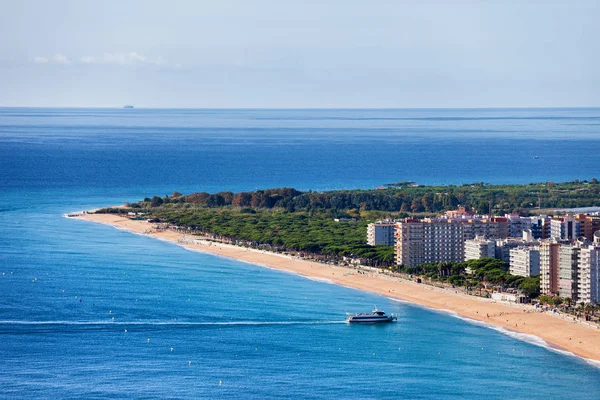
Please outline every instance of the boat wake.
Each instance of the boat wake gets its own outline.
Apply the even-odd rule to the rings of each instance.
[[[157,330],[163,328],[181,328],[222,327],[263,326],[286,325],[321,325],[346,324],[346,320],[308,321],[304,320],[274,321],[205,321],[198,322],[190,321],[108,321],[104,320],[94,321],[70,321],[66,320],[44,321],[5,320],[0,322],[0,334],[34,333],[85,330],[115,330],[115,328],[122,329],[128,327],[147,330]]]

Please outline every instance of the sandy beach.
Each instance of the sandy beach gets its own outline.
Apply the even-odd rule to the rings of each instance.
[[[107,214],[82,214],[78,219],[100,223],[180,244],[188,248],[274,268],[313,278],[327,280],[333,283],[357,289],[375,292],[388,297],[399,299],[431,308],[453,311],[460,316],[489,323],[513,331],[536,336],[542,339],[552,346],[591,360],[600,361],[600,329],[589,327],[568,318],[561,318],[541,312],[535,312],[534,308],[495,302],[491,300],[466,295],[379,274],[357,274],[351,269],[323,264],[257,250],[248,249],[236,246],[205,241],[198,237],[187,235],[170,230],[153,230],[151,225],[145,221],[135,221],[125,217]]]

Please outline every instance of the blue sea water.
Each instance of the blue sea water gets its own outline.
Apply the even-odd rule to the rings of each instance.
[[[587,398],[600,391],[600,369],[584,360],[548,349],[534,340],[526,340],[441,313],[374,295],[257,266],[189,251],[174,245],[96,224],[62,218],[65,212],[130,201],[157,194],[200,191],[240,190],[285,186],[302,189],[367,188],[394,181],[411,180],[421,183],[510,182],[559,181],[600,177],[600,109],[407,110],[211,110],[29,109],[3,108],[0,113],[0,398],[377,398],[545,398]],[[400,315],[399,323],[382,326],[350,326],[342,322],[346,312],[367,310],[374,305]]]

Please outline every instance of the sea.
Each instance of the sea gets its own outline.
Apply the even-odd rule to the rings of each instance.
[[[373,188],[390,182],[411,181],[421,184],[514,183],[600,179],[600,109],[137,109],[84,109],[0,108],[0,399],[264,399],[268,398],[451,399],[590,399],[600,392],[600,366],[552,347],[541,340],[381,296],[250,264],[184,249],[176,245],[89,222],[64,218],[64,213],[179,192],[183,193],[252,190],[286,186],[304,190]],[[382,326],[351,326],[343,322],[347,312],[370,311],[374,306],[399,316],[399,322]]]

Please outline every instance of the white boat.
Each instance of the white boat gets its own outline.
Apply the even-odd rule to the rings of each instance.
[[[396,321],[398,317],[392,314],[388,315],[383,311],[377,309],[375,306],[373,311],[369,313],[362,313],[350,314],[346,320],[349,323],[367,324],[384,323]]]

